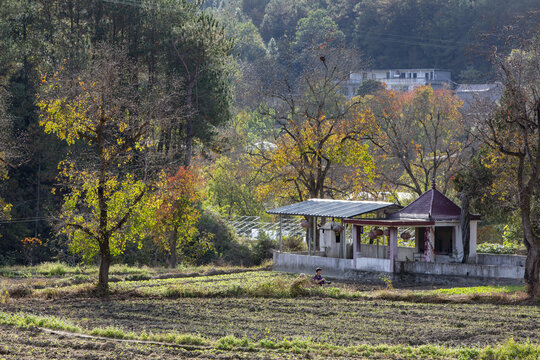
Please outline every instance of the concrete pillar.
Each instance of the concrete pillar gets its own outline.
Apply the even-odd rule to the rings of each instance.
[[[356,225],[352,225],[352,231],[353,251],[353,266],[356,270],[357,266],[357,255],[358,245],[357,243],[359,234],[358,234],[357,230],[358,226]]]
[[[434,262],[435,258],[434,244],[435,238],[435,231],[434,226],[430,226],[425,228],[425,237],[424,256],[424,260],[427,262]]]
[[[462,262],[464,254],[463,242],[461,230],[461,228],[459,225],[454,227],[454,239],[453,237],[454,247],[455,261],[460,262]]]
[[[394,272],[395,268],[395,260],[397,259],[398,245],[398,234],[397,227],[390,227],[389,230],[389,241],[388,245],[389,249],[390,269],[391,272]]]
[[[312,239],[312,246],[313,252],[314,254],[316,250],[317,252],[316,246],[315,248],[316,243],[316,239],[317,233],[316,235],[317,230],[317,226],[316,221],[317,223],[317,217],[313,217],[313,224]]]
[[[343,220],[342,218],[340,224],[343,230],[342,231],[340,234],[340,238],[342,243],[342,254],[343,254],[342,258],[344,259],[347,257],[346,250],[346,233],[345,229],[343,225]]]
[[[306,229],[306,239],[308,247],[308,253],[311,257],[311,243],[312,235],[310,234],[312,230],[312,228],[310,229],[308,224],[308,227]],[[312,219],[313,221],[313,218]]]
[[[279,251],[282,252],[282,216],[280,213],[279,230]]]
[[[476,263],[476,258],[477,232],[477,221],[470,221],[470,228],[469,251],[469,259],[474,260]]]

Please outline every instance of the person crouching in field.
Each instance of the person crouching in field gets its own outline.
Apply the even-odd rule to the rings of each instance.
[[[322,269],[317,267],[315,276],[313,277],[313,281],[317,284],[322,286],[324,284],[328,284],[332,283],[330,281],[326,281],[322,276]]]

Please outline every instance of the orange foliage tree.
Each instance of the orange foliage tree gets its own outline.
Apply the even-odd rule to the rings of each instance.
[[[200,216],[197,206],[201,199],[198,187],[202,179],[193,167],[187,168],[181,166],[173,176],[163,178],[153,201],[160,204],[156,207],[156,221],[154,231],[154,243],[168,253],[168,265],[175,268],[178,261],[178,254],[182,255],[184,261],[192,262],[211,249],[211,243],[198,236],[197,224]]]
[[[31,267],[33,264],[35,250],[42,245],[42,241],[39,238],[35,237],[27,237],[21,240],[22,246],[22,252],[25,259]]]

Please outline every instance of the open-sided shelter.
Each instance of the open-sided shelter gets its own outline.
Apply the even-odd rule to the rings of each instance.
[[[338,278],[364,278],[365,274],[396,273],[493,278],[505,278],[520,279],[523,275],[524,258],[519,256],[476,254],[477,226],[480,216],[462,213],[461,208],[434,187],[403,208],[395,204],[387,202],[313,199],[271,210],[267,213],[283,216],[290,215],[302,217],[302,224],[306,229],[307,252],[286,253],[282,251],[281,236],[279,251],[274,252],[274,266],[276,270],[299,273],[312,271],[317,267],[323,267],[326,274]],[[398,237],[414,239],[414,246],[402,246],[398,246]],[[360,241],[367,227],[376,235],[369,241]],[[467,263],[463,258],[468,251]]]

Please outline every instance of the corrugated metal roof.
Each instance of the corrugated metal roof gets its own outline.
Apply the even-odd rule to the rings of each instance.
[[[329,200],[331,199],[311,199],[306,201],[285,206],[267,211],[270,214],[290,215],[307,216],[328,217],[339,218],[348,218],[375,211],[397,205],[387,202],[365,201]]]

